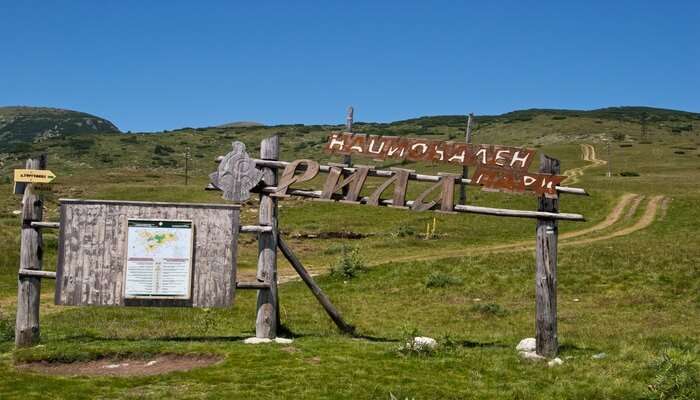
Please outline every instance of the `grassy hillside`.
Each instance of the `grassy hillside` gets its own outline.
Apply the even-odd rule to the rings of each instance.
[[[232,140],[242,140],[255,155],[260,138],[277,132],[282,135],[282,158],[331,159],[320,151],[328,133],[341,125],[250,127],[219,127],[181,130],[157,134],[86,133],[49,138],[24,151],[5,156],[0,177],[0,398],[379,398],[383,399],[490,398],[697,398],[700,385],[700,239],[698,235],[700,162],[698,114],[642,108],[619,108],[590,111],[528,110],[477,119],[476,142],[532,146],[562,160],[562,169],[583,171],[574,186],[587,188],[591,197],[562,195],[561,211],[583,213],[589,221],[560,223],[559,296],[559,335],[563,365],[554,368],[521,360],[513,349],[520,339],[534,335],[534,221],[459,214],[422,213],[289,199],[280,202],[280,226],[289,244],[361,336],[355,338],[339,335],[304,285],[293,280],[280,286],[282,320],[293,345],[247,346],[239,340],[254,334],[255,292],[238,290],[234,307],[225,310],[62,307],[52,305],[53,281],[42,282],[42,347],[14,351],[12,347],[19,243],[18,197],[11,195],[10,173],[32,152],[47,151],[50,169],[59,176],[46,202],[47,219],[56,221],[58,197],[205,202],[223,202],[219,193],[202,191],[215,167],[213,157],[226,153]],[[224,362],[198,370],[147,377],[41,377],[15,368],[15,364],[30,360],[74,361],[133,356],[148,359],[160,353],[220,355]],[[465,116],[421,117],[389,124],[357,123],[355,131],[461,140]],[[469,204],[532,210],[537,204],[532,196],[482,192],[471,188]],[[253,235],[240,236],[238,274],[251,277],[256,267],[257,243]],[[425,354],[402,353],[398,348],[411,334],[436,337],[441,345],[437,352]],[[355,277],[329,276],[329,269],[340,262],[349,249],[355,249],[366,268]],[[45,270],[56,268],[56,233],[45,233]],[[243,223],[252,223],[258,218],[255,199],[242,206]],[[455,170],[449,166],[408,163],[407,167],[428,173]],[[190,185],[184,185],[184,152],[192,151]],[[600,162],[583,161],[583,144],[592,146]],[[358,233],[356,240],[321,234],[343,231]],[[294,276],[290,266],[280,261],[280,276],[285,280]],[[415,196],[425,185],[410,185],[409,197]],[[425,236],[426,225],[436,223],[435,235]],[[646,113],[646,133],[642,136],[641,113]],[[608,161],[614,176],[607,177]]]
[[[89,114],[75,111],[52,108],[34,107],[0,107],[0,153],[16,153],[30,150],[32,142],[42,141],[48,138],[95,132],[119,132],[118,128],[108,120]]]

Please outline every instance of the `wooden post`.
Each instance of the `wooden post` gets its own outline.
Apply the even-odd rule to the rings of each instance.
[[[355,327],[345,322],[340,313],[331,302],[329,299],[297,258],[283,240],[281,236],[278,236],[278,247],[289,262],[299,275],[304,282],[314,295],[329,316],[340,330],[345,333],[351,334],[355,331]]]
[[[276,256],[278,231],[277,216],[277,199],[264,192],[260,192],[259,225],[272,227],[272,231],[259,233],[259,254],[257,270],[257,277],[258,281],[270,283],[268,288],[258,290],[257,301],[256,338],[276,338],[279,322],[279,311],[277,289],[277,254]],[[279,160],[279,136],[276,135],[262,140],[260,151],[260,157],[264,160]],[[277,186],[277,174],[276,169],[263,167],[263,180],[266,185]]]
[[[468,116],[465,139],[467,144],[472,143],[472,133],[473,113],[470,113]],[[467,185],[464,183],[460,183],[460,195],[459,204],[466,205],[467,199]],[[469,171],[467,166],[463,166],[462,173],[462,179],[469,179]]]
[[[536,339],[536,354],[547,357],[555,357],[558,352],[557,319],[557,259],[558,225],[556,219],[538,219],[536,231]],[[560,174],[560,161],[542,154],[539,173]],[[557,213],[559,208],[558,199],[552,199],[541,196],[538,201],[538,211]]]
[[[352,128],[354,115],[354,109],[351,105],[347,110],[346,123],[346,132],[352,132]],[[343,164],[347,165],[348,167],[352,166],[352,160],[351,155],[344,155],[343,160]]]
[[[37,344],[40,338],[39,312],[41,279],[39,276],[25,275],[18,275],[18,294],[15,335],[15,343],[17,347],[31,346]],[[41,230],[31,226],[32,221],[41,221],[43,217],[43,201],[36,192],[33,184],[26,184],[24,191],[22,203],[22,213],[20,270],[42,270],[43,243]],[[46,169],[46,154],[38,158],[26,160],[26,169]]]

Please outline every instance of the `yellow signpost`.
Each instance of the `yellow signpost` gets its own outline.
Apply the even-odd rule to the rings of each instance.
[[[48,170],[19,169],[14,169],[14,179],[15,183],[21,182],[26,183],[49,183],[56,178],[55,174]]]
[[[23,194],[27,184],[31,183],[35,185],[34,189],[38,191],[50,191],[51,189],[47,184],[51,182],[56,178],[55,174],[48,170],[20,169],[14,169],[14,185],[13,192],[16,194]]]

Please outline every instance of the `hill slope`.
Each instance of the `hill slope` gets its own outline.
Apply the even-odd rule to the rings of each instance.
[[[26,148],[32,142],[66,134],[75,134],[95,132],[120,132],[118,128],[110,121],[90,114],[63,109],[36,107],[0,107],[0,152],[11,152]]]

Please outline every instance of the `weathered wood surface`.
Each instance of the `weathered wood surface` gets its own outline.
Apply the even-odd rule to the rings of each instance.
[[[239,289],[253,289],[257,290],[264,289],[268,289],[270,288],[270,284],[266,282],[262,282],[256,281],[254,282],[237,282],[236,284],[236,288]]]
[[[41,221],[43,217],[43,201],[35,190],[33,184],[27,184],[24,188],[21,217],[22,219],[20,261],[19,270],[29,270],[38,271],[42,269],[43,249],[42,233],[31,226],[32,222]],[[18,276],[18,292],[15,333],[15,344],[19,347],[30,346],[39,342],[40,336],[39,313],[41,281],[41,277],[26,275]],[[27,160],[26,169],[46,169],[46,154],[38,158]]]
[[[272,231],[272,227],[268,226],[250,225],[244,225],[240,227],[240,232],[245,233],[253,233],[268,232]]]
[[[557,319],[557,260],[558,228],[557,221],[553,219],[538,219],[536,231],[536,331],[536,353],[546,357],[555,357],[558,352]],[[543,173],[559,174],[560,170],[560,164],[558,160],[542,155],[540,170]],[[542,197],[538,201],[538,210],[550,213],[558,213],[558,199],[553,199]]]
[[[352,132],[353,127],[354,115],[354,109],[351,105],[347,110],[346,123],[346,131],[348,132]],[[348,166],[352,166],[352,158],[350,154],[347,154],[343,156],[343,164],[347,165]]]
[[[345,333],[353,333],[356,328],[345,321],[340,313],[321,289],[281,237],[278,237],[278,247],[289,262],[322,306],[326,312],[340,330]]]
[[[252,159],[258,167],[264,167],[280,169],[285,169],[291,162],[256,159]],[[562,186],[556,186],[556,192],[563,193],[588,196],[589,194],[582,188]],[[436,182],[441,178],[436,175],[419,174],[412,172],[408,179],[423,182]],[[369,170],[368,176],[389,178],[397,173],[391,168],[390,170]],[[319,172],[328,173],[333,166],[329,165],[319,165]],[[344,173],[349,174],[353,173],[357,170],[353,167],[343,167]],[[467,178],[463,178],[458,182],[462,184],[471,184],[472,180]],[[207,188],[209,190],[221,190],[210,184]],[[220,162],[223,156],[218,156],[215,162]]]
[[[260,169],[256,168],[255,162],[249,156],[246,151],[245,146],[242,142],[233,142],[232,145],[233,150],[224,157],[218,167],[217,171],[210,175],[210,180],[213,185],[223,191],[223,198],[235,202],[242,202],[250,198],[250,190],[258,184],[262,178],[263,173]]]
[[[191,204],[62,199],[60,210],[61,215],[55,304],[72,305],[133,305],[219,307],[231,305],[234,297],[235,283],[237,239],[239,230],[239,207],[235,205],[209,204]],[[124,301],[124,285],[127,251],[127,219],[164,219],[193,221],[194,236],[192,282],[191,299],[184,301],[177,301],[150,299]]]
[[[471,112],[468,117],[465,135],[465,141],[468,145],[472,143],[472,133],[473,115]],[[459,204],[466,205],[467,199],[467,186],[464,182],[460,182],[460,191]],[[469,179],[469,168],[465,165],[462,169],[462,179]]]
[[[276,252],[278,231],[277,222],[277,199],[269,195],[270,192],[260,192],[259,225],[272,227],[272,231],[259,233],[259,250],[257,270],[257,281],[268,283],[270,288],[263,288],[258,291],[257,298],[256,337],[261,338],[276,338],[279,321],[279,303],[277,289],[277,256]],[[275,136],[264,139],[261,143],[260,155],[261,159],[274,160],[279,159],[279,136]],[[277,185],[277,169],[262,167],[263,182],[271,188]]]

